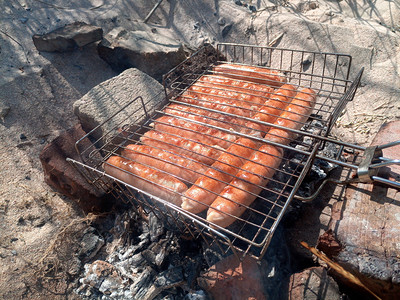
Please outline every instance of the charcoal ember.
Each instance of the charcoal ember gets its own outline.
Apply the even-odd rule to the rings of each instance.
[[[121,278],[118,273],[117,269],[112,265],[104,261],[98,260],[90,264],[85,265],[85,277],[80,280],[82,286],[75,291],[84,298],[89,297],[89,299],[97,298],[101,298],[102,296],[106,296],[110,299],[124,299],[127,293],[128,289],[127,285],[127,281]]]
[[[80,246],[79,255],[80,259],[90,260],[91,259],[95,256],[104,244],[104,240],[102,237],[95,233],[96,229],[92,227],[88,227],[90,228],[86,229],[82,238]]]
[[[154,285],[158,287],[164,288],[170,288],[181,284],[184,282],[183,269],[181,266],[179,266],[167,270],[159,274],[155,280]]]
[[[130,287],[131,298],[135,300],[140,300],[145,299],[145,297],[154,280],[156,273],[152,268],[148,266],[141,272],[133,283]]]
[[[174,267],[163,272],[158,275],[155,280],[153,285],[149,288],[146,294],[142,299],[153,299],[160,294],[165,290],[170,289],[183,284],[185,282],[184,279],[182,267],[178,266],[179,267]]]
[[[185,279],[190,289],[194,286],[197,277],[199,276],[203,262],[201,256],[197,256],[192,258],[190,257],[185,257],[185,263],[183,267]]]
[[[161,267],[168,253],[167,247],[168,245],[167,240],[161,240],[161,241],[154,243],[151,244],[146,250],[142,251],[142,254],[144,258],[150,265],[154,266]]]
[[[152,242],[157,241],[160,237],[160,236],[164,234],[165,230],[164,228],[164,224],[162,220],[152,212],[151,212],[148,217],[149,219],[149,226],[150,238]]]
[[[222,255],[218,251],[207,247],[209,246],[205,245],[204,246],[203,256],[208,266],[210,267],[214,265],[219,261],[223,259]]]
[[[210,298],[206,293],[204,290],[197,290],[195,291],[189,292],[189,293],[185,295],[184,300],[210,300]]]
[[[132,257],[124,261],[119,262],[114,264],[116,268],[117,268],[121,275],[122,275],[132,280],[135,280],[136,273],[140,273],[140,269],[141,270],[146,267],[146,261],[143,256],[142,253],[137,253]]]

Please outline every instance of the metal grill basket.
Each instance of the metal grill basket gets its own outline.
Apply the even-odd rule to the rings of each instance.
[[[360,81],[362,69],[353,81],[349,80],[351,57],[343,54],[323,53],[255,46],[231,44],[218,44],[216,48],[205,46],[164,76],[165,101],[151,106],[140,95],[105,122],[112,124],[112,130],[102,131],[100,136],[96,135],[104,124],[99,125],[75,144],[82,161],[68,159],[86,178],[90,183],[119,199],[131,203],[136,207],[140,207],[147,213],[152,212],[164,220],[167,227],[196,238],[203,238],[209,247],[218,248],[223,254],[234,253],[242,259],[247,254],[259,259],[265,254],[274,232],[316,158],[325,160],[353,170],[357,170],[357,164],[342,161],[340,157],[344,148],[352,148],[363,154],[366,148],[350,145],[331,139],[328,135],[333,125],[347,103],[353,99]],[[251,66],[259,66],[278,71],[284,74],[289,82],[297,87],[310,87],[317,92],[317,101],[310,116],[300,130],[293,130],[298,138],[285,145],[277,144],[259,137],[248,136],[239,131],[234,133],[239,137],[248,137],[283,149],[280,165],[256,199],[232,225],[226,228],[215,226],[207,221],[205,212],[197,214],[190,213],[180,207],[126,183],[105,173],[103,165],[110,156],[121,155],[121,151],[129,144],[139,143],[140,138],[158,122],[158,117],[168,115],[163,108],[172,103],[179,104],[186,91],[195,84],[202,85],[202,75],[211,74],[218,76],[224,75],[214,71],[212,67],[224,61]],[[325,157],[322,151],[326,143],[332,143],[338,150],[338,157]],[[120,121],[115,121],[117,114],[126,114],[128,105],[138,108]],[[82,146],[88,138],[93,142],[89,148]],[[273,128],[280,128],[275,124],[267,124]],[[224,90],[226,86],[214,87]],[[227,129],[216,127],[223,131]]]

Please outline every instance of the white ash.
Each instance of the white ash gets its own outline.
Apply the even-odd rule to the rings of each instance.
[[[112,232],[113,237],[105,240],[117,240],[120,244],[104,258],[104,256],[99,260],[84,265],[84,273],[79,281],[80,286],[74,291],[84,299],[183,299],[194,288],[200,291],[195,283],[200,271],[200,266],[205,264],[201,254],[201,247],[199,246],[199,253],[194,258],[180,254],[182,244],[175,233],[166,230],[162,220],[158,218],[153,213],[149,214],[148,223],[138,217],[131,210],[116,217]]]

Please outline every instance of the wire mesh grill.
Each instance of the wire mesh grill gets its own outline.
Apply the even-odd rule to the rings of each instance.
[[[85,176],[89,182],[120,200],[132,202],[147,212],[151,211],[164,220],[167,227],[196,238],[203,238],[209,247],[216,247],[224,254],[232,251],[239,256],[251,255],[259,259],[264,255],[274,232],[285,211],[311,166],[317,152],[346,103],[354,98],[361,74],[352,83],[348,78],[352,58],[347,55],[311,52],[234,44],[219,44],[216,49],[210,46],[204,47],[168,73],[164,78],[166,101],[150,108],[140,96],[127,105],[139,108],[114,125],[114,130],[103,132],[101,137],[93,140],[93,133],[101,128],[95,128],[75,144],[81,156],[82,162],[70,160]],[[298,90],[304,87],[311,88],[316,92],[316,102],[308,118],[301,118],[295,129],[287,129],[275,121],[255,121],[254,116],[261,108],[268,107],[268,100],[277,96],[278,89],[265,84],[247,84],[243,77],[230,79],[219,66],[227,61],[239,66],[255,66],[276,71]],[[211,203],[204,206],[202,211],[195,212],[182,208],[176,199],[187,199],[189,204],[196,204],[199,200],[187,195],[187,190],[179,191],[169,182],[178,181],[185,184],[188,189],[201,186],[198,178],[215,182],[224,187],[221,193],[203,188],[211,198],[224,199],[223,190],[235,187],[233,195],[245,193],[246,197],[257,198],[254,202],[243,204],[243,214],[234,215],[234,223],[226,226],[215,224],[207,217]],[[112,157],[133,161],[156,172],[156,177],[141,175],[142,169],[131,168],[129,163],[111,168],[112,172],[105,172]],[[281,143],[267,137],[272,128],[290,130],[292,139]],[[233,185],[235,180],[244,180],[239,177],[240,173],[259,178],[258,184],[253,183],[249,189]],[[263,155],[276,165],[264,165],[259,161],[253,159],[263,145],[269,152]],[[242,164],[236,166],[221,160],[224,154]],[[82,141],[90,137],[93,143],[91,147],[82,148]],[[264,170],[262,176],[251,169],[244,169],[247,165]],[[161,153],[156,159],[150,155],[134,149]],[[235,169],[230,173],[218,167],[218,163]],[[241,147],[242,152],[234,153],[229,149],[235,146]],[[250,134],[248,124],[258,125]],[[295,101],[296,96],[291,96],[288,102]],[[258,98],[259,104],[255,105],[252,101]],[[185,166],[180,164],[181,159],[187,162]],[[105,122],[113,122],[113,115]],[[221,102],[227,110],[221,111]],[[158,193],[152,193],[151,189],[157,189]],[[125,106],[119,113],[127,111]],[[220,177],[212,177],[217,172]]]

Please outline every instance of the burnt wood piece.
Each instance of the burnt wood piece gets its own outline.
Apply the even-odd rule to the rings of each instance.
[[[398,299],[400,292],[400,191],[383,185],[359,183],[348,187],[344,197],[333,205],[331,219],[329,227],[339,243],[344,246],[338,253],[335,260],[360,278],[368,288],[384,299]],[[373,140],[372,145],[384,144],[400,139],[400,121],[396,121],[384,125]],[[383,149],[384,157],[399,158],[400,145],[389,149]],[[398,167],[392,167],[388,175],[393,178],[399,175]],[[323,251],[329,253],[328,249]]]

